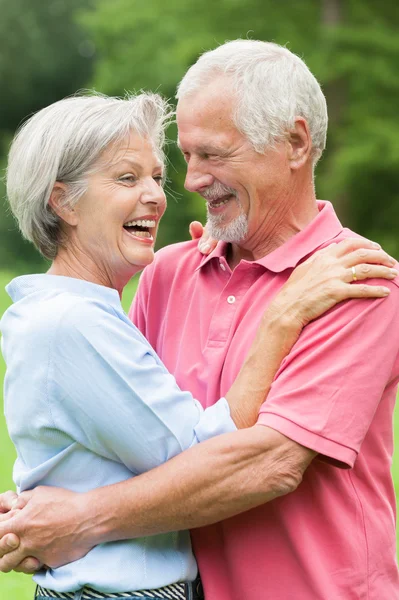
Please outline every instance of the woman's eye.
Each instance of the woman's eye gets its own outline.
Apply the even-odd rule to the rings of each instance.
[[[164,184],[164,177],[161,175],[157,176],[153,177],[153,178],[157,183],[160,187],[161,186]]]
[[[119,180],[120,181],[129,183],[136,182],[136,177],[133,175],[127,175],[120,177]]]

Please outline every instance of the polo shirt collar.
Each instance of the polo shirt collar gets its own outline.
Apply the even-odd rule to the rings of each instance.
[[[275,250],[264,257],[256,261],[251,261],[263,266],[267,269],[277,273],[289,268],[295,268],[300,261],[312,253],[318,248],[339,235],[342,231],[343,227],[338,218],[331,203],[327,201],[317,201],[317,205],[319,212],[317,216],[302,230],[293,236],[286,242]],[[213,259],[219,259],[226,255],[228,243],[224,242],[219,242],[214,250],[207,256],[202,261],[198,268],[201,268]]]

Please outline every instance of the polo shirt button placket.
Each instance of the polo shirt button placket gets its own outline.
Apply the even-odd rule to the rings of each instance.
[[[236,297],[232,295],[231,295],[227,297],[227,302],[230,304],[234,304],[236,300]]]

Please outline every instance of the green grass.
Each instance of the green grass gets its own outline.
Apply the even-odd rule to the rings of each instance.
[[[16,600],[32,600],[34,591],[34,585],[29,576],[13,573],[5,575],[0,573],[0,598]],[[8,437],[3,414],[3,409],[0,412],[0,491],[14,488],[12,477],[12,467],[15,457],[15,453],[11,442]],[[0,272],[0,316],[11,302],[4,290],[4,286],[12,279],[11,273]],[[129,284],[125,290],[123,298],[123,304],[126,311],[129,306],[137,285],[137,278],[134,278]],[[399,455],[394,462],[393,473],[397,493],[399,497]],[[396,414],[395,423],[395,438],[399,441],[399,409]],[[2,382],[5,369],[4,363],[0,355],[0,382]],[[0,406],[3,406],[2,390],[0,390]]]

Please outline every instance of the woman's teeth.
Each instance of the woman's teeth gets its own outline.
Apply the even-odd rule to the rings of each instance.
[[[150,228],[155,227],[156,223],[155,220],[136,220],[134,221],[126,222],[124,226],[129,227],[134,227],[136,226]]]
[[[150,233],[148,231],[144,231],[138,230],[133,232],[136,237],[150,238],[152,237]]]

